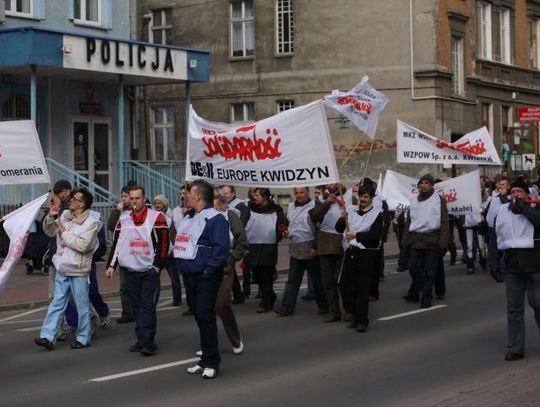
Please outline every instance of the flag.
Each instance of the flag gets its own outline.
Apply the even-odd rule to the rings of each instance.
[[[47,201],[49,195],[47,193],[5,216],[2,220],[4,229],[10,240],[10,244],[7,256],[0,267],[0,295],[5,287],[6,282],[14,268],[14,267],[21,257],[24,251],[30,228],[43,204]]]
[[[324,97],[324,101],[326,105],[338,111],[353,123],[357,128],[365,133],[369,138],[374,139],[378,124],[380,114],[385,107],[389,100],[384,94],[378,91],[371,86],[368,81],[368,76],[364,76],[360,82],[348,92],[342,92],[338,90],[333,90],[332,94]]]
[[[190,112],[186,166],[186,180],[205,179],[212,183],[245,186],[258,186],[286,188],[326,184],[340,182],[323,103],[319,100],[278,114],[254,123],[246,124],[231,123],[231,124],[211,122],[198,116],[192,107]]]
[[[396,137],[397,141],[397,162],[412,163],[452,164],[487,165],[502,165],[488,130],[485,126],[477,130],[468,133],[453,143],[438,139],[407,124],[398,120]]]

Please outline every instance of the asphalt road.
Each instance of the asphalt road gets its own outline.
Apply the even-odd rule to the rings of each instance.
[[[196,362],[194,353],[198,348],[198,333],[193,318],[179,315],[185,308],[170,308],[170,292],[163,291],[158,314],[158,353],[149,359],[127,351],[134,340],[133,325],[113,325],[108,329],[100,329],[89,349],[71,350],[68,342],[58,343],[55,351],[49,352],[34,345],[45,310],[13,310],[0,313],[0,406],[59,406],[72,404],[78,406],[332,406],[537,406],[540,393],[540,340],[531,312],[527,310],[528,333],[525,359],[517,362],[503,362],[506,334],[504,284],[497,284],[486,274],[466,275],[464,266],[447,267],[447,299],[435,302],[430,310],[420,313],[417,305],[404,303],[401,298],[409,283],[408,273],[389,273],[381,286],[381,300],[372,304],[370,330],[363,334],[346,329],[344,323],[323,324],[313,302],[299,301],[295,317],[280,318],[271,313],[261,315],[254,313],[257,303],[254,299],[234,307],[245,344],[243,355],[233,355],[227,339],[220,327],[222,362],[220,376],[215,380],[204,380],[199,376],[186,374],[185,369]],[[119,313],[119,301],[112,299],[109,304],[115,315]],[[394,260],[387,263],[387,271],[395,270]],[[278,291],[282,291],[285,275],[277,283]]]

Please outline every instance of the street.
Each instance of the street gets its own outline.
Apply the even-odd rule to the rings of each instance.
[[[447,266],[447,299],[434,301],[432,309],[420,311],[419,305],[404,303],[401,297],[408,287],[409,273],[395,273],[396,260],[387,260],[385,281],[381,285],[381,300],[370,304],[371,321],[368,333],[361,334],[345,328],[345,322],[323,324],[314,303],[299,300],[295,316],[279,318],[273,313],[255,314],[256,299],[234,307],[246,349],[242,355],[234,355],[220,324],[221,371],[217,380],[203,380],[199,375],[188,375],[184,369],[196,363],[195,353],[198,349],[198,332],[193,318],[179,315],[187,308],[170,307],[171,298],[169,289],[162,292],[158,313],[157,354],[149,359],[127,350],[134,341],[133,324],[119,325],[113,321],[109,329],[99,329],[89,349],[71,350],[70,341],[57,343],[54,352],[46,351],[33,343],[45,313],[44,307],[32,310],[8,310],[0,313],[0,388],[3,406],[55,406],[74,403],[77,407],[103,405],[158,406],[329,406],[537,406],[540,392],[540,339],[529,309],[526,314],[528,327],[525,360],[514,362],[504,362],[506,330],[504,284],[496,284],[487,273],[466,274],[464,265]],[[120,306],[117,298],[108,299],[113,317],[118,316]],[[282,274],[275,285],[280,300],[287,274]]]

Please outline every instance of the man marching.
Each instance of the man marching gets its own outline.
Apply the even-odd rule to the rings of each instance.
[[[529,197],[529,189],[523,178],[519,177],[510,186],[511,202],[501,204],[495,222],[498,249],[504,251],[506,292],[507,300],[507,315],[508,333],[507,352],[505,356],[505,361],[514,361],[524,358],[525,327],[524,314],[524,296],[527,291],[529,305],[533,308],[537,325],[540,330],[540,207],[530,207],[526,202]]]

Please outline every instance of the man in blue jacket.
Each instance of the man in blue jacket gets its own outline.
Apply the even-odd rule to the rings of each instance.
[[[229,225],[225,217],[213,208],[213,188],[207,181],[197,180],[191,184],[187,194],[188,206],[190,210],[178,225],[174,248],[174,255],[177,267],[184,275],[187,295],[190,299],[199,331],[202,354],[200,362],[196,365],[187,369],[189,374],[202,374],[203,378],[211,379],[217,377],[220,361],[216,320],[215,304],[218,290],[222,280],[225,263],[230,251]]]

